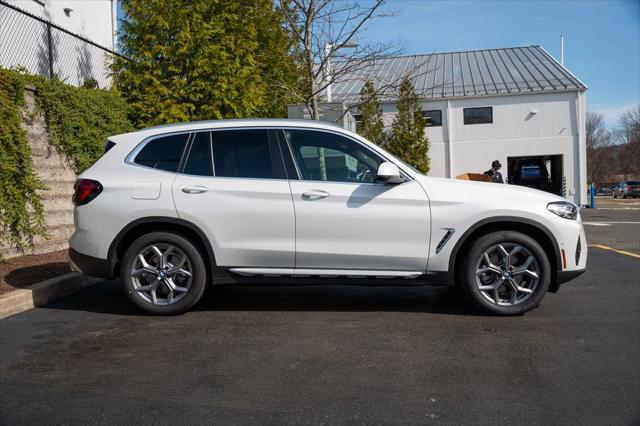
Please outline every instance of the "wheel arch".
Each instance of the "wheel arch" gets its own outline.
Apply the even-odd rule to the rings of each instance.
[[[488,233],[506,230],[520,232],[533,238],[541,245],[548,257],[551,265],[551,281],[549,289],[550,292],[556,292],[558,288],[557,277],[557,273],[561,268],[562,263],[560,250],[557,242],[551,231],[543,225],[535,221],[526,218],[506,216],[501,217],[494,217],[482,220],[471,226],[457,241],[452,250],[449,261],[449,269],[453,274],[454,285],[457,285],[458,279],[458,259],[470,246],[477,238]]]
[[[208,271],[213,275],[217,266],[213,249],[208,239],[202,230],[194,224],[184,219],[158,216],[159,217],[147,217],[138,219],[130,223],[119,232],[112,242],[108,250],[108,254],[109,268],[112,276],[118,276],[119,268],[119,262],[123,257],[127,247],[138,237],[147,233],[154,232],[172,232],[186,237],[195,244],[202,254]]]

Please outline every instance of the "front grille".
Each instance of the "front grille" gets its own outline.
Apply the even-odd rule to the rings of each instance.
[[[581,254],[581,238],[579,237],[576,248],[575,257],[575,261],[576,267],[579,263]]]

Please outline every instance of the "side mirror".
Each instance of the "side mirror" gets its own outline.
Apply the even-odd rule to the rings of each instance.
[[[404,182],[404,178],[400,175],[400,171],[398,167],[394,164],[390,162],[382,162],[378,168],[376,180],[379,182],[391,184],[396,184]]]

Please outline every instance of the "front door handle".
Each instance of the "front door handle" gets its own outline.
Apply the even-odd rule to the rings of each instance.
[[[197,194],[204,193],[208,191],[208,188],[204,186],[194,185],[192,186],[185,186],[181,188],[182,192],[183,192],[187,194]]]
[[[316,200],[323,199],[329,196],[329,193],[325,191],[321,190],[307,190],[309,191],[304,191],[302,194],[302,198],[308,200]]]

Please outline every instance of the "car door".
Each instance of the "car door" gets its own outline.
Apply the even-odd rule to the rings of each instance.
[[[294,268],[295,224],[294,209],[290,191],[274,130],[253,129],[226,129],[198,132],[193,136],[183,165],[173,184],[173,195],[178,215],[200,227],[211,241],[218,266],[227,267],[251,267]]]
[[[430,216],[428,198],[420,184],[408,177],[404,183],[392,185],[376,182],[377,167],[386,160],[358,141],[330,131],[303,129],[282,129],[278,134],[287,146],[286,153],[292,157],[300,179],[290,181],[295,210],[296,234],[296,273],[322,274],[323,269],[331,276],[335,269],[365,271],[405,271],[424,272],[427,266],[430,231]]]

